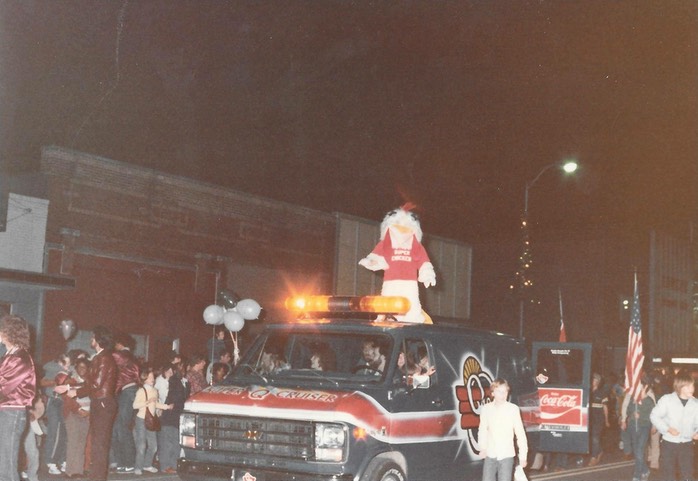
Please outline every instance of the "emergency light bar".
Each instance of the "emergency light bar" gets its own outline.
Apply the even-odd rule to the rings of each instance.
[[[285,304],[287,310],[305,312],[359,312],[392,314],[404,314],[410,309],[410,303],[407,298],[399,296],[306,296],[304,297],[290,297],[286,299]]]

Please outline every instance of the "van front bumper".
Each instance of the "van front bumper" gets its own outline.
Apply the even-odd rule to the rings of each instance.
[[[354,476],[347,474],[334,475],[322,474],[294,473],[266,468],[217,464],[200,461],[192,461],[181,457],[178,461],[177,474],[184,481],[200,481],[214,479],[219,479],[229,481],[351,481]]]

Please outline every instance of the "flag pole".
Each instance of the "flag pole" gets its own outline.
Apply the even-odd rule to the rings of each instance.
[[[561,288],[558,288],[559,305],[560,319],[562,323],[564,321],[563,312],[563,307],[561,293]]]

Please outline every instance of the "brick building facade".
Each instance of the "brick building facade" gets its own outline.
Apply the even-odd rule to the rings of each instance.
[[[45,273],[75,279],[75,288],[47,291],[45,299],[39,350],[45,360],[68,348],[59,331],[60,320],[73,319],[84,338],[94,326],[101,324],[127,331],[139,340],[138,352],[151,360],[158,360],[171,348],[173,340],[178,339],[183,353],[203,352],[212,329],[202,319],[203,308],[214,302],[218,289],[227,288],[243,297],[253,298],[261,304],[266,319],[279,318],[285,295],[299,290],[328,291],[331,286],[331,269],[334,252],[335,218],[330,214],[261,198],[213,185],[58,147],[47,147],[42,150],[41,171],[46,183],[46,196],[50,203],[46,230]],[[249,321],[241,333],[243,341],[256,332],[262,321]]]

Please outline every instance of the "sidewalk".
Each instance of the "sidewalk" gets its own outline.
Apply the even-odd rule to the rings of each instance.
[[[122,473],[110,472],[108,476],[108,481],[120,481],[125,480],[136,481],[140,480],[149,481],[154,481],[167,480],[172,481],[180,479],[176,474],[154,473],[145,472],[141,475],[137,475],[132,473],[124,474]],[[39,481],[88,481],[90,480],[89,476],[77,478],[72,478],[64,474],[58,475],[53,475],[49,474],[45,466],[42,466],[39,471]]]

